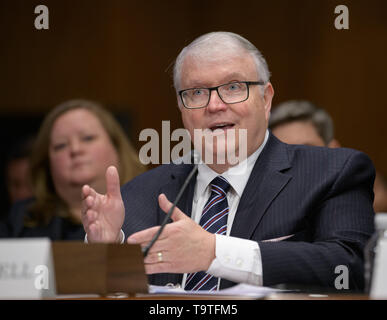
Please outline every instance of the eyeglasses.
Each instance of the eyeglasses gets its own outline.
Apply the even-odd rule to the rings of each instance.
[[[229,104],[233,104],[245,101],[249,98],[249,85],[263,85],[266,83],[263,81],[241,81],[237,82],[233,82],[214,87],[204,88],[191,88],[179,91],[178,93],[181,99],[184,106],[189,109],[193,109],[206,108],[210,100],[211,95],[211,91],[216,90],[220,98],[224,103]]]

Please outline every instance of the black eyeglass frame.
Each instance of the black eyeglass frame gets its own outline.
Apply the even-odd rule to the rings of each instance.
[[[184,107],[188,109],[199,109],[206,108],[208,105],[211,98],[211,92],[215,89],[217,93],[219,98],[226,104],[234,104],[246,101],[249,97],[249,86],[252,85],[264,85],[267,83],[264,81],[236,81],[234,82],[226,83],[218,86],[205,88],[199,88],[201,87],[195,88],[190,88],[178,91],[181,101]],[[218,88],[233,83],[245,83],[247,86],[247,97],[243,100],[231,103],[229,103],[225,102],[219,93]],[[192,90],[194,89],[205,89],[209,90],[209,94],[207,103],[204,106],[200,107],[189,107],[185,105],[182,95],[185,91]]]

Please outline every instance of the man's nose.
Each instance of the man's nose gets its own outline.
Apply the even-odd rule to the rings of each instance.
[[[221,111],[227,109],[227,104],[223,102],[218,93],[217,90],[212,90],[210,94],[210,98],[207,108],[209,112],[216,112]]]

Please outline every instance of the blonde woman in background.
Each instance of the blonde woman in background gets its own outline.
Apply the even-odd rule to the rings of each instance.
[[[105,193],[105,173],[108,166],[113,165],[119,168],[122,185],[144,171],[145,167],[139,162],[137,153],[129,141],[121,127],[111,114],[98,103],[86,100],[70,100],[55,107],[45,118],[38,134],[31,156],[31,175],[35,198],[15,204],[11,211],[7,220],[8,233],[6,237],[48,237],[52,240],[84,240],[85,233],[81,221],[81,187],[85,184],[90,184],[97,192]]]

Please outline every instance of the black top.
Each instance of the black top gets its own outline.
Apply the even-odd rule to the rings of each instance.
[[[28,210],[29,205],[35,200],[33,199],[29,199],[27,200],[19,201],[12,207],[10,212],[3,223],[0,222],[0,238],[8,238],[41,237],[47,237],[53,240],[84,240],[85,232],[82,224],[78,224],[70,219],[57,216],[54,216],[48,224],[31,227],[25,225],[25,218],[29,215]]]

